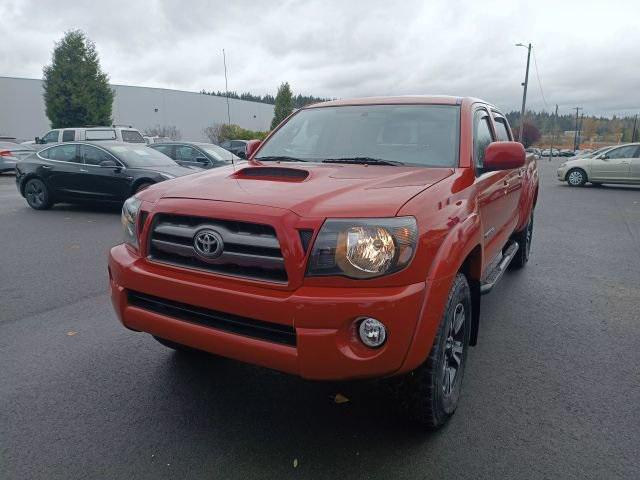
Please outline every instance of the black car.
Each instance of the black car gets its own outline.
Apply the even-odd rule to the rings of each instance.
[[[165,155],[143,145],[126,143],[100,141],[102,142],[70,142],[49,146],[21,160],[16,166],[16,181],[18,189],[32,208],[40,210],[50,208],[55,202],[76,202],[87,201],[122,202],[135,193],[157,182],[193,173],[199,170],[181,166]]]
[[[149,145],[149,147],[154,149],[168,156],[181,165],[189,167],[192,166],[208,169],[227,165],[233,161],[241,160],[239,157],[219,146],[207,143],[189,142],[179,142],[166,142]]]
[[[219,144],[224,149],[233,153],[241,158],[246,158],[246,147],[249,140],[226,140]]]

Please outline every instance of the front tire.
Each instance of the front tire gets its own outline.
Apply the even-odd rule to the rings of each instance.
[[[573,168],[567,173],[566,180],[569,186],[578,187],[584,186],[587,181],[587,175],[585,171],[579,168]]]
[[[429,356],[422,365],[405,377],[401,390],[411,420],[427,428],[436,429],[444,425],[455,412],[458,404],[469,344],[471,324],[471,295],[468,281],[464,275],[457,274],[449,294],[446,308]]]
[[[45,183],[38,178],[33,178],[28,180],[24,188],[25,198],[30,207],[37,210],[45,210],[50,208],[53,204],[49,190]]]

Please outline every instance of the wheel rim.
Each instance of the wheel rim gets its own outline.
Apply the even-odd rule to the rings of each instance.
[[[45,193],[42,185],[38,182],[33,181],[28,184],[25,190],[28,202],[32,205],[37,206],[41,206],[44,202]]]
[[[531,217],[529,224],[526,231],[525,240],[525,253],[526,257],[524,258],[528,259],[530,251],[532,238],[533,226],[533,217]]]
[[[463,364],[464,358],[464,340],[466,320],[466,313],[463,303],[458,303],[455,308],[447,327],[445,345],[443,354],[442,383],[442,389],[445,397],[450,397],[455,388],[457,380],[459,379]]]
[[[582,183],[583,177],[580,171],[571,171],[569,175],[569,182],[573,185],[578,185]]]

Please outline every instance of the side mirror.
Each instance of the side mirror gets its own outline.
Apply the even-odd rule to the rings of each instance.
[[[41,142],[41,141],[40,137],[36,136],[34,140],[35,142],[35,144],[40,144]]]
[[[262,142],[263,141],[255,139],[249,141],[246,146],[245,157],[247,159],[251,159],[255,153],[259,148],[261,146]]]
[[[209,162],[209,161],[206,157],[200,156],[198,157],[196,157],[195,160],[196,162],[204,164],[208,164]]]
[[[610,158],[607,154],[603,154],[598,157],[598,158],[602,160],[608,160]]]
[[[113,160],[102,160],[99,165],[100,167],[109,168],[117,168],[118,166],[118,164]]]
[[[522,167],[525,163],[526,157],[526,153],[524,147],[521,143],[512,141],[491,142],[485,149],[485,155],[483,169],[489,171],[504,170],[508,170]]]

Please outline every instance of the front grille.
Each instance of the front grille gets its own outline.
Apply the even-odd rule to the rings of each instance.
[[[165,299],[129,290],[127,294],[129,304],[142,309],[184,321],[235,334],[258,339],[291,346],[296,346],[296,333],[294,327],[271,323],[240,316],[208,309]]]
[[[246,222],[224,220],[190,216],[163,214],[158,214],[154,219],[149,241],[149,260],[211,272],[281,283],[287,283],[287,274],[279,242],[275,230],[271,226]],[[222,252],[217,258],[210,259],[197,254],[194,245],[194,237],[201,229],[212,229],[219,234],[224,244]]]

